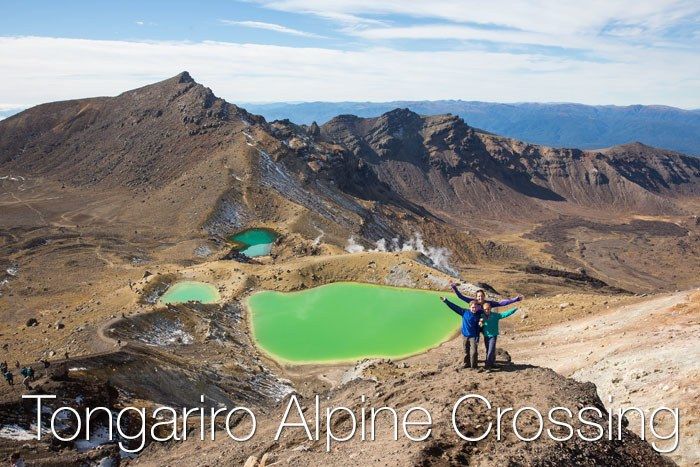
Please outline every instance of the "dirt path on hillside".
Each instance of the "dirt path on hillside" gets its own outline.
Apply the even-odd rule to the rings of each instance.
[[[608,407],[639,407],[648,413],[661,406],[680,409],[680,445],[671,457],[681,465],[700,465],[700,318],[700,290],[694,290],[656,296],[644,302],[624,306],[536,331],[520,334],[504,342],[515,361],[550,367],[562,374],[583,381],[590,381],[596,384],[599,395]],[[659,416],[658,432],[664,434],[673,431],[672,419]],[[630,428],[640,433],[638,415],[630,414]],[[649,440],[655,440],[646,427]]]

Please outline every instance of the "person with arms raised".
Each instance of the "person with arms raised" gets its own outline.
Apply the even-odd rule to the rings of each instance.
[[[485,367],[486,371],[490,371],[493,367],[495,363],[496,351],[496,343],[499,332],[499,321],[511,315],[517,311],[517,308],[512,308],[504,312],[498,312],[492,311],[492,307],[489,302],[485,302],[483,306],[483,312],[481,320],[482,326],[482,330],[484,337],[484,342],[486,350],[486,354]]]
[[[444,297],[440,297],[441,301],[456,313],[462,317],[462,325],[461,329],[463,337],[464,352],[465,352],[463,363],[465,368],[476,369],[478,360],[478,344],[480,328],[479,324],[482,314],[480,309],[476,302],[472,302],[469,309],[459,307]]]

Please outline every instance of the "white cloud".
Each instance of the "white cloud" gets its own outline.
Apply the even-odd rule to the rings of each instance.
[[[594,104],[665,104],[688,108],[700,108],[700,61],[695,59],[695,51],[628,48],[627,59],[597,62],[534,54],[499,53],[481,50],[409,51],[375,47],[356,51],[217,42],[153,42],[107,41],[37,37],[0,37],[0,61],[3,65],[3,85],[0,89],[0,102],[15,108],[49,101],[100,95],[112,95],[175,75],[187,69],[194,78],[231,102],[270,101],[338,100],[464,99],[506,102],[525,101],[570,101]]]
[[[253,21],[238,21],[221,19],[220,22],[227,25],[240,26],[257,29],[269,30],[270,31],[297,36],[315,38],[324,38],[320,35],[287,27],[282,25],[272,23]]]
[[[408,32],[416,32],[416,39],[425,38],[429,29],[423,24],[411,24],[411,18],[440,20],[443,24],[428,26],[438,38],[449,38],[530,44],[553,45],[596,48],[599,35],[606,34],[622,43],[642,40],[651,45],[659,42],[664,33],[675,32],[679,26],[697,30],[700,5],[696,0],[619,0],[562,1],[556,2],[546,0],[497,0],[486,2],[475,0],[443,0],[421,1],[385,0],[254,0],[264,7],[280,11],[309,14],[337,21],[347,26],[346,31],[370,39],[410,38]],[[665,46],[688,47],[681,39],[673,42],[666,42]],[[366,27],[376,28],[364,34],[356,33]],[[469,25],[478,27],[461,28],[457,25]],[[386,26],[384,32],[377,26]],[[494,33],[504,35],[494,38]]]
[[[697,14],[700,10],[700,5],[693,0],[619,0],[612,2],[604,0],[554,2],[547,0],[496,0],[489,2],[477,0],[442,0],[420,1],[386,0],[255,0],[260,4],[271,9],[296,13],[303,12],[321,15],[354,15],[361,19],[368,15],[401,15],[422,18],[435,18],[451,22],[476,23],[487,25],[497,25],[525,30],[555,33],[566,33],[586,31],[601,27],[613,20],[644,24],[651,28],[662,28],[682,18]]]
[[[559,35],[555,36],[540,32],[524,31],[512,29],[502,30],[485,28],[453,23],[447,24],[441,23],[408,26],[402,27],[383,27],[357,28],[353,30],[346,30],[347,34],[372,41],[400,39],[417,41],[432,40],[450,40],[488,42],[518,48],[533,46],[541,46],[559,49],[576,49],[605,60],[628,60],[631,54],[639,53],[634,47],[641,45],[638,41],[630,41],[624,42],[617,40],[618,36],[631,39],[640,36],[630,27],[611,28],[607,32],[608,36]],[[570,55],[572,63],[578,59],[573,55],[571,50],[556,52],[562,55]],[[673,44],[666,44],[664,48],[674,48]]]
[[[614,25],[608,29],[604,32],[609,35],[623,37],[639,37],[646,33],[646,29],[642,26],[630,25]]]
[[[456,24],[446,24],[434,24],[400,27],[387,27],[358,29],[347,33],[370,40],[405,39],[421,40],[426,39],[447,39],[487,41],[514,44],[544,45],[551,46],[585,46],[589,44],[580,41],[562,40],[564,38],[554,38],[545,34],[515,30],[505,30],[487,29]]]
[[[343,25],[350,30],[360,27],[384,25],[385,26],[389,24],[387,22],[379,20],[367,18],[351,14],[334,11],[307,11],[303,13],[310,14],[339,23]]]

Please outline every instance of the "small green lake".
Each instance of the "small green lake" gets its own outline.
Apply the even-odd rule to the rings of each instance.
[[[278,237],[277,233],[269,229],[259,228],[255,228],[242,231],[228,237],[228,240],[233,243],[235,248],[242,253],[249,257],[266,256],[270,254],[272,246]]]
[[[218,290],[214,285],[202,282],[192,281],[180,281],[170,286],[162,296],[159,301],[165,304],[185,303],[191,301],[205,303],[215,303],[220,300],[220,296]]]
[[[298,363],[314,363],[352,361],[364,358],[398,358],[421,352],[437,345],[451,337],[459,328],[460,318],[438,299],[446,293],[355,283],[335,283],[298,292],[286,293],[265,291],[252,294],[248,300],[253,337],[258,346],[277,360]]]

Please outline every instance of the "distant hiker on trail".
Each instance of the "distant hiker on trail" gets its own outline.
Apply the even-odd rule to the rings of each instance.
[[[517,308],[512,308],[504,312],[495,312],[491,310],[492,306],[489,302],[483,304],[482,327],[482,331],[484,335],[484,342],[486,350],[485,368],[489,372],[494,366],[496,354],[496,343],[499,332],[499,321],[511,315],[517,311]]]
[[[477,369],[478,359],[478,342],[480,329],[479,328],[479,321],[482,315],[481,311],[476,302],[472,302],[469,309],[462,308],[451,302],[444,297],[440,297],[441,301],[456,313],[462,317],[462,330],[464,350],[465,354],[463,363],[465,368]]]
[[[31,381],[33,381],[34,377],[34,371],[31,367],[27,366],[28,367],[24,367],[20,370],[20,374]]]
[[[518,295],[513,298],[498,301],[488,300],[487,301],[485,291],[482,289],[477,290],[474,298],[463,295],[458,289],[458,284],[454,282],[450,282],[450,286],[458,298],[468,303],[470,303],[474,301],[481,306],[485,303],[489,303],[493,307],[507,306],[508,305],[522,300],[524,296]]]
[[[29,383],[34,381],[34,372],[33,368],[29,367],[23,367],[20,372],[20,374],[25,377],[24,378],[22,382],[27,389],[31,389],[31,387]]]
[[[7,370],[8,371],[5,371],[3,375],[8,384],[8,385],[13,386],[14,384],[14,377],[11,371]]]

